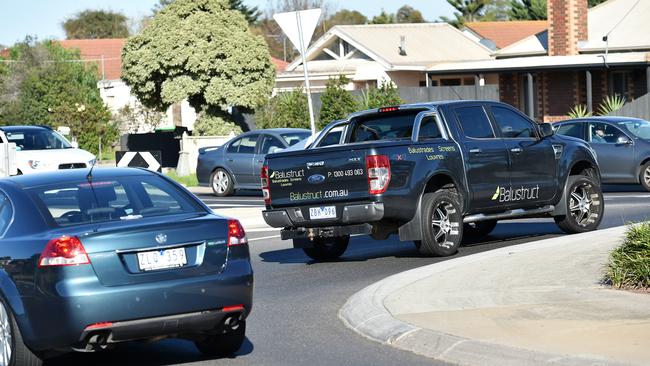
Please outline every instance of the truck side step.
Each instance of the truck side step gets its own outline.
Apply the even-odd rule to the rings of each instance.
[[[554,211],[555,207],[552,205],[548,205],[543,207],[532,209],[516,209],[494,214],[479,214],[469,215],[463,218],[463,223],[470,223],[489,220],[495,220],[510,219],[533,216],[546,214]]]

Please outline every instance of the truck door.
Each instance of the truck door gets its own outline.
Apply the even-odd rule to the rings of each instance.
[[[460,135],[463,146],[463,154],[465,159],[468,188],[472,197],[469,212],[478,210],[485,211],[496,211],[503,210],[503,205],[499,202],[500,194],[495,194],[500,188],[509,185],[508,154],[506,147],[502,139],[497,136],[485,110],[482,105],[470,105],[451,109],[460,129]]]
[[[507,148],[510,162],[510,189],[504,197],[509,206],[521,207],[529,205],[533,206],[545,202],[551,201],[557,192],[557,169],[558,165],[551,139],[541,139],[538,134],[538,130],[535,123],[514,110],[507,107],[494,105],[489,108],[497,128]]]

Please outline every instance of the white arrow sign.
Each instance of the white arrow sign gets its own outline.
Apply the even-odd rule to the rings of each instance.
[[[273,17],[295,47],[302,53],[302,51],[307,49],[312,38],[322,12],[320,8],[300,11],[274,14]]]
[[[301,54],[309,109],[312,134],[316,134],[313,104],[311,97],[306,56],[306,50],[310,42],[322,11],[320,8],[300,11],[274,14],[274,18],[284,32]]]
[[[152,152],[126,152],[122,158],[117,162],[117,167],[129,167],[133,159],[138,155],[140,155],[147,165],[146,169],[154,171],[159,171],[161,165],[151,153]]]

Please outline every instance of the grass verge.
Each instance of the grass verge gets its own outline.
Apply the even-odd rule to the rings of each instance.
[[[611,253],[609,262],[606,273],[606,281],[616,288],[639,291],[650,291],[650,222],[644,223],[632,226],[628,229],[623,245],[617,248]]]
[[[179,183],[187,187],[193,187],[198,186],[198,181],[195,173],[188,176],[180,177],[175,170],[170,170],[166,175],[170,178]]]

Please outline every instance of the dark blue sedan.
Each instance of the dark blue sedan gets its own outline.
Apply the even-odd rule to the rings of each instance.
[[[200,148],[196,172],[199,184],[203,186],[210,186],[216,196],[228,196],[241,189],[260,190],[260,174],[263,162],[266,155],[294,145],[311,136],[311,131],[304,129],[280,128],[251,131],[243,134],[229,141],[220,147]]]
[[[238,221],[217,216],[197,198],[180,186],[161,175],[140,169],[93,169],[81,169],[0,179],[0,365],[24,364],[37,365],[44,359],[68,351],[93,351],[108,348],[121,342],[177,337],[193,340],[200,351],[209,356],[229,355],[238,350],[245,338],[245,320],[252,308],[253,276],[245,232]]]
[[[559,122],[555,125],[557,134],[575,137],[589,142],[590,146],[595,150],[600,168],[603,183],[641,184],[646,190],[650,191],[650,122],[641,119],[625,117],[589,117]]]

